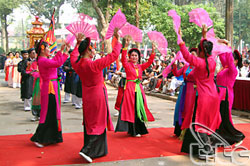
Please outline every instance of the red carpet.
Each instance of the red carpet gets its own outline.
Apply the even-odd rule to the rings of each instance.
[[[52,145],[42,148],[37,147],[29,140],[31,136],[30,134],[26,135],[18,135],[0,136],[0,166],[13,165],[26,165],[24,166],[33,165],[53,165],[74,164],[87,163],[78,154],[83,145],[83,133],[64,133],[63,136],[64,142],[56,145]],[[136,159],[157,157],[168,156],[181,155],[185,155],[184,153],[180,153],[181,145],[181,141],[174,137],[170,137],[173,135],[173,128],[154,128],[149,130],[149,134],[140,138],[130,137],[125,133],[120,133],[108,132],[108,149],[109,153],[107,156],[96,159],[92,162],[102,162],[122,160]],[[235,126],[247,136],[242,145],[250,149],[250,134],[249,127],[250,129],[250,124],[239,124]]]

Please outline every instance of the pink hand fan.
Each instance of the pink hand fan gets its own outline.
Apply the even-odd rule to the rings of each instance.
[[[169,10],[168,12],[168,16],[172,17],[173,21],[173,23],[175,31],[177,34],[178,36],[179,27],[180,29],[181,20],[180,16],[177,14],[175,10]]]
[[[182,51],[178,51],[176,56],[178,61],[180,62],[184,62],[185,64],[189,64],[184,58],[181,52]]]
[[[95,25],[92,25],[94,30],[95,30],[94,34],[92,39],[98,41],[98,42],[102,40],[99,38],[99,34]]]
[[[179,34],[179,30],[181,22],[181,17],[177,14],[175,10],[171,9],[173,10],[169,10],[168,12],[168,16],[172,17],[173,21],[174,29],[177,35],[178,41],[182,41],[181,40],[181,36]],[[177,42],[179,43],[181,42]]]
[[[138,42],[142,42],[142,31],[138,28],[135,26],[128,23],[126,23],[120,30],[118,33],[119,33],[122,38],[125,38],[123,37],[127,36],[133,39],[133,41]]]
[[[66,29],[70,31],[70,32],[76,36],[78,32],[79,33],[82,33],[86,36],[84,37],[89,37],[93,40],[98,40],[97,38],[97,34],[98,34],[97,30],[95,26],[85,22],[81,21],[78,21],[74,22],[67,26]]]
[[[68,34],[65,40],[66,42],[67,43],[71,45],[71,46],[75,46],[73,44],[75,39],[76,39],[74,35]]]
[[[180,51],[176,54],[176,56],[171,62],[162,72],[163,77],[166,78],[167,76],[171,71],[171,66],[176,62],[174,61],[183,59],[184,61],[184,59]]]
[[[215,36],[214,29],[212,28],[206,33],[206,37],[209,38],[215,38]]]
[[[197,9],[193,9],[190,13],[189,11],[189,21],[194,23],[200,27],[202,27],[203,23],[204,24],[208,27],[213,26],[213,22],[210,18],[209,15],[206,10],[205,10],[201,8],[195,8]]]
[[[155,31],[151,31],[147,33],[149,38],[152,42],[155,42],[159,51],[162,55],[167,55],[167,51],[168,43],[166,39],[162,33],[160,32]]]
[[[105,40],[111,38],[113,35],[115,29],[118,28],[116,29],[121,29],[127,21],[126,20],[126,16],[122,13],[120,9],[119,9],[115,15],[113,17],[109,25],[105,38]]]

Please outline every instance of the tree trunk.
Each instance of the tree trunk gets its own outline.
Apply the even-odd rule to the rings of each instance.
[[[140,28],[139,27],[139,0],[136,0],[136,11],[135,15],[136,21],[136,27]],[[138,48],[140,47],[140,43],[136,42],[137,49]]]
[[[1,20],[1,46],[4,50],[4,38],[3,27],[2,18]]]
[[[7,22],[7,15],[4,15],[4,19],[5,23],[4,27],[5,35],[5,40],[6,44],[5,42],[6,46],[5,49],[6,47],[6,52],[9,52],[9,47],[8,43],[9,45],[8,36],[7,25],[8,27]]]
[[[110,15],[109,14],[108,10],[107,8],[106,16],[105,18],[101,10],[98,6],[98,4],[97,0],[90,0],[92,1],[92,5],[96,12],[99,18],[100,23],[102,28],[101,33],[100,33],[103,40],[104,40],[104,38],[106,34],[109,24],[108,23]],[[105,45],[105,50],[107,53],[111,53],[112,49],[111,47],[111,43],[110,39],[104,41]],[[108,8],[112,8],[112,5],[110,4],[110,0],[108,0],[107,7]]]
[[[230,41],[231,46],[233,46],[233,0],[226,0],[226,27],[225,25],[226,29],[225,28],[226,35],[226,39]]]
[[[1,35],[2,39],[2,46],[6,53],[8,52],[8,39],[7,34],[8,36],[7,31],[7,21],[6,17],[7,17],[6,15],[2,15],[1,18],[1,27],[2,37]]]

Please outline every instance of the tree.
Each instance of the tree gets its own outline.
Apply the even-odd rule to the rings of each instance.
[[[234,32],[234,43],[236,48],[238,48],[239,45],[241,40],[246,41],[244,42],[250,44],[250,33],[249,29],[250,25],[250,14],[249,10],[250,2],[249,0],[244,0],[238,1],[240,0],[234,0],[234,20],[233,24]]]
[[[1,34],[2,42],[2,46],[7,53],[9,51],[8,40],[8,34],[7,27],[9,26],[7,16],[11,14],[13,11],[13,9],[18,7],[22,2],[23,1],[17,0],[0,0],[0,11],[1,27]]]
[[[36,15],[34,16],[39,16],[39,17],[43,16],[47,19],[50,20],[52,16],[53,10],[55,7],[55,15],[54,13],[55,21],[55,27],[59,27],[59,17],[60,7],[64,4],[66,0],[28,0],[30,1],[26,1],[25,4],[30,10],[31,14]]]

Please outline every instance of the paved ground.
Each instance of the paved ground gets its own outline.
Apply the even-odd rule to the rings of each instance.
[[[25,134],[29,134],[34,132],[37,126],[38,122],[31,122],[30,120],[32,117],[31,112],[24,112],[23,107],[23,103],[20,99],[20,90],[7,87],[4,81],[4,77],[3,73],[0,73],[0,135],[8,135]],[[152,96],[147,96],[148,105],[156,120],[157,121],[148,124],[148,128],[165,127],[172,127],[173,121],[173,117],[175,102],[168,100]],[[121,166],[125,165],[132,166],[150,166],[157,165],[161,166],[166,165],[196,165],[192,163],[188,156],[172,156],[170,157],[165,157],[134,160],[121,161],[100,163],[90,164],[93,165],[98,165],[113,166],[117,165]],[[70,103],[62,104],[62,127],[64,133],[75,132],[82,132],[82,110],[76,109],[73,108]],[[114,109],[114,106],[117,93],[117,89],[107,85],[108,91],[110,109],[114,126],[116,125],[117,118],[113,116],[116,112]],[[242,118],[237,116],[233,116],[234,123],[250,123],[250,119]],[[217,162],[216,165],[222,165]],[[197,161],[201,164],[203,162]],[[62,97],[64,94],[62,91]]]

